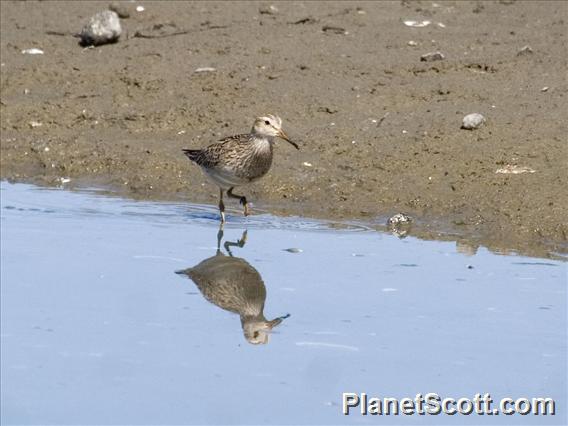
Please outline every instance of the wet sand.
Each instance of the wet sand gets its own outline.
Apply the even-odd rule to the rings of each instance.
[[[298,152],[285,143],[277,144],[273,169],[265,179],[243,190],[258,209],[280,214],[355,220],[383,226],[388,216],[401,211],[415,217],[414,235],[427,237],[463,239],[468,246],[485,245],[494,250],[515,250],[535,256],[567,251],[568,236],[567,155],[566,4],[561,2],[395,2],[273,3],[278,11],[269,10],[270,3],[121,3],[131,14],[121,21],[125,32],[118,43],[84,50],[73,36],[91,15],[108,7],[106,2],[2,2],[1,7],[1,178],[52,185],[79,186],[104,186],[121,195],[140,198],[216,203],[217,190],[181,153],[181,148],[205,146],[226,135],[248,131],[255,115],[274,112],[283,118],[285,130],[302,146]],[[464,114],[480,112],[488,119],[484,127],[471,131],[460,129]],[[509,165],[530,168],[534,173],[500,174],[495,171]],[[440,50],[447,59],[434,62],[421,62],[420,55]],[[411,28],[402,22],[407,19],[432,21],[426,28]],[[23,55],[21,50],[34,47],[44,50],[44,55]],[[215,72],[195,73],[201,67],[215,67]],[[533,53],[517,54],[527,44]],[[133,10],[137,4],[145,5],[143,13]]]

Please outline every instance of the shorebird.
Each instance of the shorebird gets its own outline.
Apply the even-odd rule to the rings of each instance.
[[[205,299],[224,310],[235,313],[240,316],[243,333],[247,341],[252,344],[269,344],[269,335],[273,328],[279,324],[290,315],[286,315],[269,320],[266,319],[263,312],[267,293],[265,285],[259,272],[245,260],[241,258],[233,257],[229,247],[234,246],[244,247],[246,239],[246,231],[237,243],[225,242],[224,246],[230,256],[225,256],[220,249],[220,242],[224,231],[220,230],[218,236],[217,254],[204,260],[195,266],[175,273],[189,277],[196,285]]]
[[[278,116],[267,114],[268,115],[256,118],[250,133],[231,136],[225,138],[203,149],[183,149],[184,154],[193,162],[200,166],[206,176],[218,186],[220,191],[219,206],[221,218],[221,224],[225,222],[225,208],[222,195],[227,192],[228,197],[238,199],[243,206],[245,216],[249,216],[249,210],[247,200],[245,196],[234,194],[233,189],[237,186],[242,186],[255,181],[266,175],[272,165],[274,139],[278,137],[283,139],[298,149],[298,145],[290,139],[282,129],[282,121]]]

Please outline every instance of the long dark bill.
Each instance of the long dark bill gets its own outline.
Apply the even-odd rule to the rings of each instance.
[[[285,140],[295,147],[298,151],[300,149],[298,145],[295,142],[291,141],[284,131],[280,130],[279,133],[279,137]]]

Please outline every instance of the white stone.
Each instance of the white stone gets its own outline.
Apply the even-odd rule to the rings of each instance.
[[[80,34],[81,43],[86,46],[94,46],[116,42],[122,33],[122,30],[119,17],[117,13],[109,10],[105,10],[92,16],[87,24],[83,28]]]
[[[484,116],[478,113],[473,113],[466,115],[463,119],[462,124],[462,128],[464,129],[471,130],[479,128],[486,120]]]

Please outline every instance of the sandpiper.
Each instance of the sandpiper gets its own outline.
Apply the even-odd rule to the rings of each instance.
[[[281,127],[283,121],[277,116],[268,114],[255,119],[251,132],[247,134],[240,134],[227,137],[201,150],[191,149],[182,149],[186,156],[192,161],[201,167],[206,176],[218,186],[220,190],[219,208],[221,216],[221,223],[225,222],[223,194],[226,190],[229,197],[238,199],[243,206],[245,216],[249,215],[249,210],[246,197],[232,193],[234,187],[244,185],[258,180],[268,172],[272,163],[274,138],[278,137],[284,139],[298,149],[298,145],[289,139]]]
[[[236,242],[225,242],[224,246],[229,256],[222,254],[220,244],[223,237],[222,227],[217,235],[217,251],[215,256],[207,258],[195,266],[181,271],[176,271],[177,274],[188,276],[196,285],[205,299],[224,310],[239,314],[244,335],[248,342],[256,345],[269,343],[270,332],[285,319],[289,317],[289,314],[269,320],[263,314],[267,293],[265,285],[259,272],[244,259],[233,257],[230,246],[244,247],[248,232],[243,232],[241,239]]]

